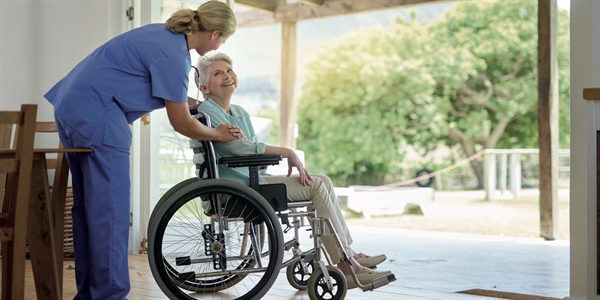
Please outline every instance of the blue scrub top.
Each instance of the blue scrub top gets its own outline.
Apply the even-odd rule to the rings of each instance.
[[[43,96],[53,104],[56,118],[67,124],[84,136],[89,136],[100,121],[110,115],[114,116],[106,123],[124,121],[125,125],[154,110],[165,106],[163,99],[178,102],[187,103],[188,83],[188,76],[191,66],[190,54],[187,45],[185,34],[174,34],[161,24],[146,25],[124,33],[110,40],[98,48],[82,61]],[[115,111],[125,115],[114,118]]]

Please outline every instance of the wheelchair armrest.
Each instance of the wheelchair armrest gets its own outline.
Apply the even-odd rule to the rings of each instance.
[[[225,164],[229,167],[243,167],[260,166],[277,165],[283,158],[279,155],[255,155],[251,156],[227,157],[220,158],[218,162],[220,164]]]

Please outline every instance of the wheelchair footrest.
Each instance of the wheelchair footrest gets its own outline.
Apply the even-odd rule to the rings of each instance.
[[[372,286],[370,290],[373,290],[379,288],[388,284],[396,280],[396,278],[394,274],[391,274],[385,277],[381,277],[373,281]]]

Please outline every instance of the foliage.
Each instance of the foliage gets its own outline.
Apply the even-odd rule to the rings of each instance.
[[[352,174],[358,177],[368,177],[397,171],[394,162],[401,162],[404,154],[402,148],[415,140],[426,138],[432,132],[436,132],[431,125],[433,121],[440,117],[431,106],[433,82],[427,71],[426,46],[418,36],[423,33],[416,30],[409,30],[410,24],[399,24],[392,30],[379,27],[355,32],[322,49],[318,60],[307,66],[310,74],[306,79],[298,110],[300,131],[298,144],[309,154],[308,166],[335,177],[346,178]]]
[[[527,1],[470,2],[461,3],[451,10],[439,21],[432,25],[430,37],[440,43],[439,49],[456,49],[445,56],[453,55],[455,59],[445,59],[451,64],[444,64],[441,68],[449,68],[455,74],[459,74],[465,62],[455,63],[466,58],[475,66],[474,72],[462,72],[463,80],[448,82],[447,73],[435,77],[438,84],[436,94],[450,101],[451,107],[447,120],[449,125],[469,139],[485,148],[494,148],[537,147],[537,25],[537,2]],[[569,108],[568,81],[569,77],[568,58],[568,17],[566,12],[559,13],[558,51],[561,109],[561,123],[568,124]],[[561,137],[564,144],[568,139],[568,126],[563,128]],[[455,138],[449,142],[453,144],[460,141]],[[434,67],[431,74],[439,74]],[[441,50],[442,55],[449,51]]]
[[[338,184],[380,184],[391,175],[399,172],[409,147],[424,154],[434,149],[443,141],[450,146],[459,145],[467,157],[484,148],[505,147],[537,147],[537,1],[506,1],[488,2],[464,1],[455,5],[441,18],[433,22],[422,24],[414,22],[415,17],[408,20],[400,19],[389,28],[375,27],[347,34],[320,50],[318,58],[307,66],[307,73],[298,109],[299,137],[297,145],[307,153],[308,167],[316,172],[329,174]],[[560,76],[560,110],[568,108],[568,26],[559,26],[558,53]],[[561,112],[561,139],[568,141],[568,110]],[[481,181],[481,163],[473,160],[472,166]],[[559,13],[559,24],[568,24],[566,13]]]

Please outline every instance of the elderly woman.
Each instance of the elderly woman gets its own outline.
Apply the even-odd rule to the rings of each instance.
[[[198,109],[210,115],[212,126],[230,124],[238,126],[244,133],[247,139],[239,139],[228,142],[222,142],[214,143],[217,158],[226,157],[262,154],[271,155],[280,155],[286,158],[288,163],[288,176],[267,176],[261,177],[261,183],[285,183],[290,201],[311,200],[319,215],[332,221],[335,230],[351,263],[351,267],[357,275],[361,284],[369,284],[374,280],[380,277],[390,275],[392,272],[377,272],[370,269],[386,260],[386,255],[369,256],[355,251],[351,248],[352,238],[344,220],[331,180],[326,176],[309,174],[296,154],[292,149],[267,145],[258,141],[248,113],[240,106],[231,103],[232,97],[237,88],[237,76],[233,70],[231,58],[225,54],[214,52],[200,58],[197,65],[198,73],[197,84],[205,99]],[[348,264],[342,260],[343,256],[336,242],[332,236],[324,236],[322,241],[333,262],[337,262],[339,270],[348,275],[350,271]],[[230,168],[224,165],[219,165],[220,178],[234,181],[244,184],[248,183],[248,168]],[[356,284],[351,276],[347,276],[349,288],[355,288]],[[294,167],[298,170],[299,175],[290,176]]]

